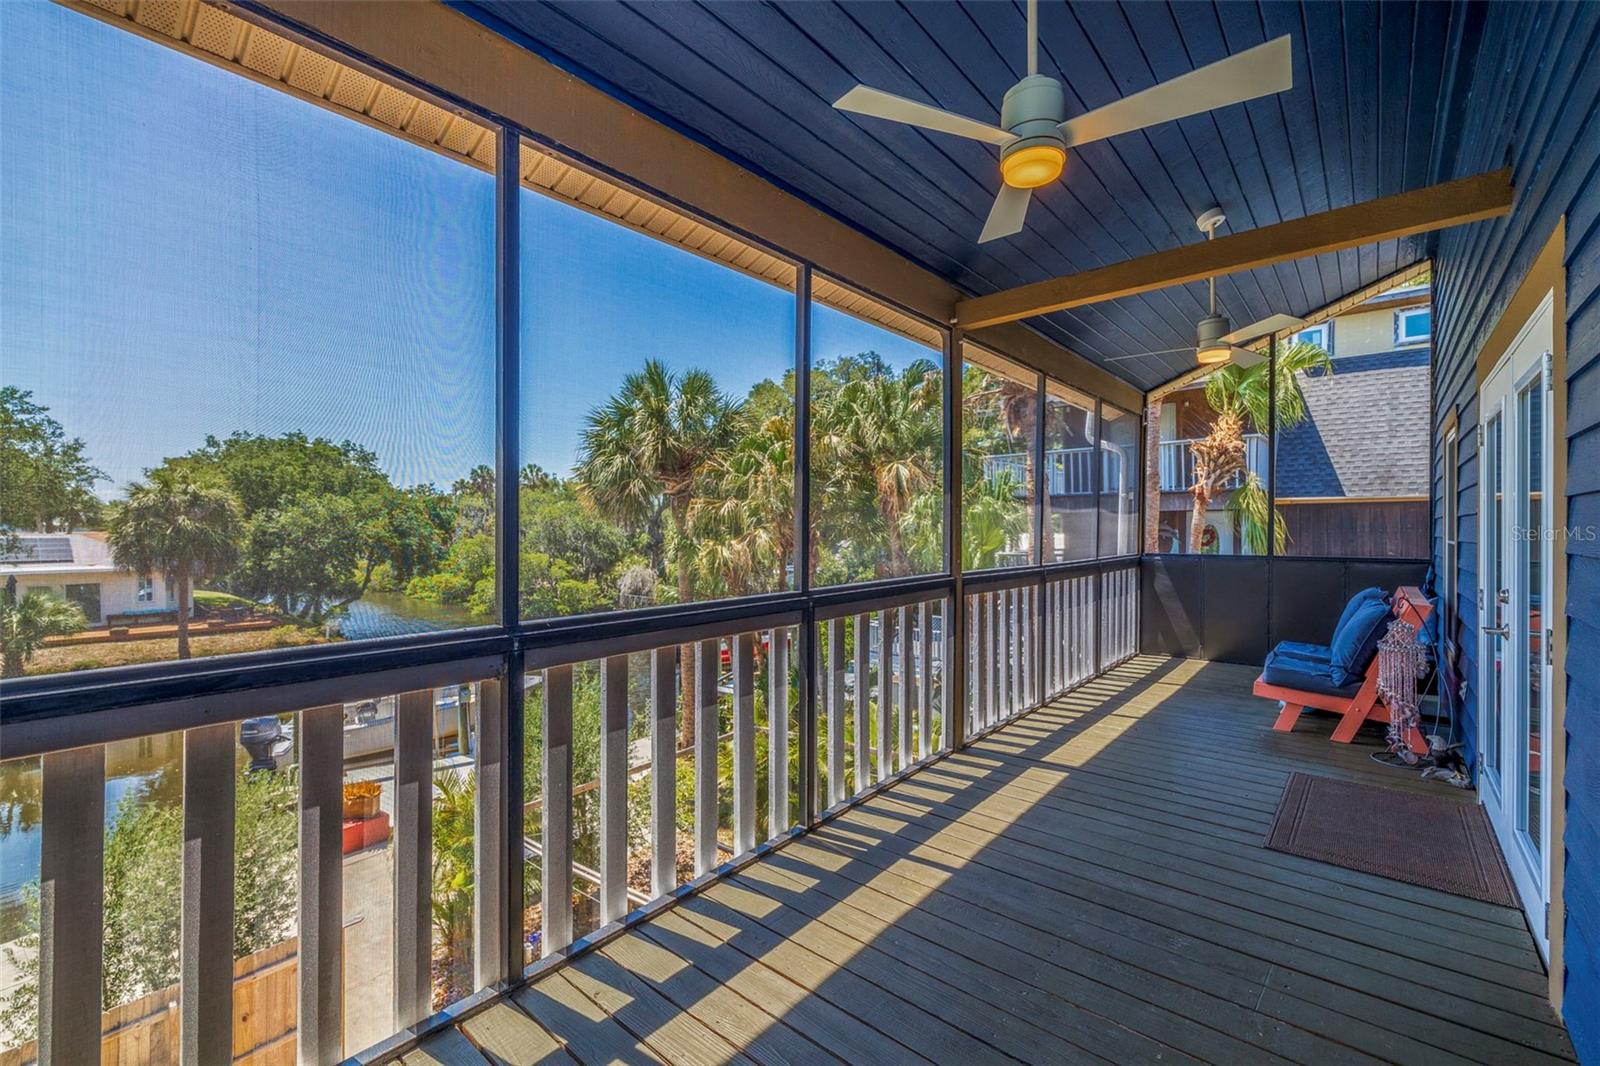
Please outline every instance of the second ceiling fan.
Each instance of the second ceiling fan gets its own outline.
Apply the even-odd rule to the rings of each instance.
[[[980,244],[1021,231],[1033,189],[1057,180],[1064,169],[1068,148],[1282,91],[1292,88],[1292,60],[1289,36],[1280,37],[1070,119],[1066,117],[1065,93],[1061,81],[1038,72],[1037,0],[1027,0],[1028,75],[1005,92],[998,126],[859,84],[832,104],[838,109],[904,123],[992,144],[1001,148],[999,166],[1003,183],[978,240]]]

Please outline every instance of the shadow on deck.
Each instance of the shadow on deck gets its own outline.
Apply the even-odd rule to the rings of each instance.
[[[1261,845],[1288,773],[1298,770],[1397,787],[1441,789],[1369,762],[1378,734],[1369,730],[1351,747],[1328,743],[1328,721],[1308,716],[1294,735],[1271,733],[1272,708],[1248,694],[1253,671],[1231,666],[1141,657],[1062,697],[424,1043],[405,1063],[562,1062],[1080,1062],[1519,1063],[1573,1061],[1572,1045],[1545,998],[1546,976],[1519,912],[1263,849]]]

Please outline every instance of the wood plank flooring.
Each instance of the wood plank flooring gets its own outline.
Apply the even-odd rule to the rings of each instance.
[[[1274,708],[1248,695],[1253,670],[1180,660],[1137,658],[953,756],[406,1054],[406,1064],[559,1063],[1108,1063],[1549,1063],[1574,1061],[1571,1044],[1545,997],[1546,977],[1519,912],[1266,850],[1261,846],[1287,775],[1296,770],[1396,787],[1447,791],[1369,761],[1380,737],[1371,730],[1349,747],[1328,742],[1333,719],[1308,713],[1292,736],[1270,732]]]

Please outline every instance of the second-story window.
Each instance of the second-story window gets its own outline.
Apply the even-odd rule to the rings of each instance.
[[[1394,314],[1394,339],[1397,347],[1428,343],[1431,337],[1431,307],[1426,306],[1397,309]]]
[[[1333,330],[1331,322],[1324,322],[1301,331],[1292,337],[1291,343],[1307,343],[1315,345],[1332,356],[1334,352]]]

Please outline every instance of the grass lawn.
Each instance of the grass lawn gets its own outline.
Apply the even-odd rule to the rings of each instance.
[[[41,651],[25,667],[25,674],[46,674],[113,666],[171,660],[176,658],[176,639],[165,638],[52,648]],[[190,635],[192,657],[198,658],[276,648],[291,647],[329,642],[318,631],[285,624],[271,630],[215,635]]]
[[[192,594],[192,599],[195,607],[209,610],[223,608],[239,606],[244,607],[260,607],[254,601],[225,592],[215,591],[195,590]]]

